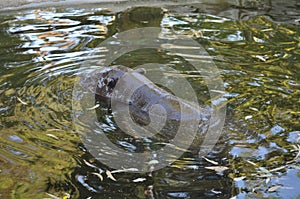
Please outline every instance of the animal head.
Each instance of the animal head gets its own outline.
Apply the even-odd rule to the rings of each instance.
[[[116,65],[103,69],[102,71],[99,75],[99,77],[96,89],[96,94],[95,96],[96,100],[101,101],[107,100],[111,98],[112,96],[113,91],[118,81],[125,73],[130,72],[136,72],[141,74],[145,74],[145,70],[140,68],[135,70],[132,70],[124,66],[120,65]]]

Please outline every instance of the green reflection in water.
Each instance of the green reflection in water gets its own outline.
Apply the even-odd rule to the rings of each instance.
[[[171,6],[164,8],[136,8],[117,13],[102,10],[66,9],[48,9],[27,11],[16,15],[1,17],[0,46],[0,172],[0,197],[5,198],[38,198],[49,197],[46,192],[61,197],[69,193],[75,198],[92,196],[104,198],[151,198],[151,192],[157,198],[175,198],[218,197],[229,198],[235,195],[258,198],[265,194],[268,198],[275,195],[267,190],[278,183],[294,189],[288,193],[288,189],[279,189],[275,192],[282,196],[298,197],[297,186],[299,182],[299,157],[298,158],[300,101],[299,27],[290,23],[277,23],[265,16],[250,16],[244,20],[236,20],[200,12],[192,6],[181,7]],[[178,34],[184,34],[196,39],[210,54],[219,68],[227,91],[228,107],[228,120],[224,130],[224,135],[208,158],[230,168],[221,175],[204,167],[213,166],[199,157],[191,150],[169,167],[158,171],[151,176],[134,174],[114,174],[118,181],[114,182],[106,178],[102,182],[92,173],[107,168],[96,161],[85,151],[78,136],[72,129],[71,110],[72,87],[82,62],[91,58],[90,51],[96,48],[100,42],[118,32],[133,28],[161,26],[166,37],[171,30]],[[210,99],[201,76],[185,61],[179,57],[171,56],[164,52],[147,49],[143,51],[132,52],[120,58],[115,62],[131,67],[148,62],[163,63],[180,71],[192,84],[199,97],[199,101],[209,104]],[[145,176],[146,182],[139,184],[135,183],[131,180]],[[237,183],[231,178],[247,177]],[[290,180],[285,181],[286,175]]]

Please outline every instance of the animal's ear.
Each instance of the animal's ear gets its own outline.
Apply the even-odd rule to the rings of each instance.
[[[128,68],[126,66],[120,65],[115,65],[111,66],[111,68],[116,69],[118,69],[123,71],[128,72]]]
[[[139,68],[133,71],[139,73],[143,75],[146,74],[146,70],[143,68]]]

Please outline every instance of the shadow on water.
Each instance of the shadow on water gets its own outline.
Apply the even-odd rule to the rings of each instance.
[[[0,21],[0,116],[0,198],[45,198],[66,197],[69,193],[72,198],[229,198],[299,198],[299,149],[300,131],[299,118],[300,112],[299,35],[299,5],[295,0],[285,4],[270,1],[266,4],[250,1],[234,6],[229,3],[216,4],[168,5],[161,7],[136,7],[116,12],[112,9],[96,8],[48,8],[23,11],[15,15],[3,15]],[[92,51],[100,54],[106,51],[98,45],[106,39],[120,32],[140,27],[160,27],[164,30],[163,35],[167,37],[169,32],[186,35],[198,41],[209,53],[220,70],[226,92],[228,114],[222,136],[212,151],[204,158],[198,156],[197,141],[177,160],[168,167],[149,173],[141,174],[122,171],[115,171],[94,158],[87,150],[72,125],[72,96],[73,86],[84,65],[88,61],[98,63],[103,57],[94,57]],[[180,71],[180,75],[188,80],[194,89],[200,102],[209,105],[211,101],[203,77],[181,58],[156,49],[145,49],[128,53],[113,62],[131,67],[146,63],[161,63]],[[107,136],[119,147],[132,152],[146,149],[154,140],[146,139],[142,142],[121,132],[114,123],[112,114],[104,107],[99,107],[97,111],[100,123],[106,127]]]

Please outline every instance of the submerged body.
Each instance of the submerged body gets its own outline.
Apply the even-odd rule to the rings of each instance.
[[[95,99],[98,101],[103,102],[111,106],[115,106],[118,104],[123,104],[123,107],[129,109],[130,116],[135,123],[141,126],[146,126],[155,120],[159,122],[164,121],[164,126],[162,129],[162,133],[172,135],[183,121],[187,124],[189,122],[193,123],[197,122],[202,127],[201,132],[205,131],[204,127],[208,122],[210,111],[208,107],[200,107],[197,105],[177,97],[163,89],[155,85],[154,83],[144,76],[145,71],[141,69],[133,70],[123,66],[115,66],[103,69],[100,75],[96,89]]]

